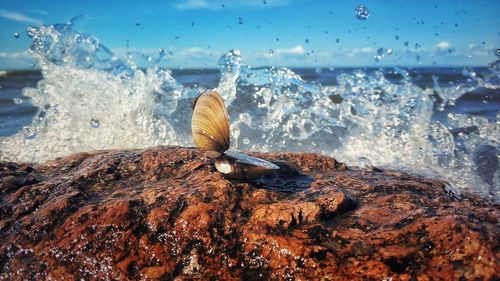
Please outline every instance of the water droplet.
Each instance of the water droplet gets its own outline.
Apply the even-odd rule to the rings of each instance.
[[[407,42],[404,42],[404,46],[409,46],[409,42],[405,41]]]
[[[14,36],[17,40],[20,36],[20,33],[19,32],[15,32],[14,35]]]
[[[19,98],[13,98],[14,104],[18,105],[23,103],[23,100]]]
[[[338,37],[335,42],[338,43],[340,42],[340,39]]]
[[[24,133],[25,139],[31,140],[35,138],[37,134],[37,130],[33,127],[31,126],[28,126],[24,127]]]
[[[396,40],[399,40],[399,36],[397,34],[395,37]]]
[[[205,69],[206,69],[207,65],[204,63],[202,63],[202,68]]]
[[[147,56],[146,58],[148,62],[152,61],[152,57],[151,56]]]
[[[167,54],[167,56],[171,58],[172,56],[173,58],[174,53],[171,51],[170,50]]]
[[[90,123],[91,127],[95,128],[99,128],[100,126],[100,122],[99,120],[95,118],[91,118],[90,121]]]
[[[369,16],[369,12],[366,6],[362,5],[358,5],[355,9],[355,15],[358,20],[366,20]]]
[[[251,142],[250,141],[249,139],[245,137],[244,139],[243,137],[243,142],[246,146],[247,145]]]
[[[265,0],[263,2],[263,4],[267,4],[267,1]]]
[[[238,23],[241,25],[245,24],[244,23],[243,19],[240,17],[238,17]]]
[[[393,53],[393,49],[392,48],[388,48],[386,51],[387,54],[390,55]]]
[[[163,48],[159,48],[158,54],[159,56],[158,60],[161,60],[166,54],[165,50]]]
[[[274,53],[274,50],[272,49],[271,48],[268,52],[268,53],[271,57]]]
[[[274,40],[279,41],[280,41],[280,39],[278,37]]]
[[[305,39],[305,43],[308,44],[310,42],[309,39]]]
[[[26,30],[28,35],[31,37],[33,37],[36,33],[37,29],[36,28],[32,26],[28,26]]]
[[[322,69],[320,68],[316,68],[315,71],[316,74],[321,74],[322,73]]]
[[[134,24],[137,26],[140,26],[140,23],[138,22]]]
[[[496,56],[500,57],[500,48],[498,49],[496,49],[495,54]]]

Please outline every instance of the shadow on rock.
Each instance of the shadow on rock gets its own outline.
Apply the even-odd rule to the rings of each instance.
[[[303,191],[309,188],[311,184],[314,180],[311,176],[301,173],[297,170],[285,162],[280,161],[278,162],[272,162],[281,168],[279,170],[271,174],[264,176],[259,179],[251,181],[253,185],[259,188],[266,189],[278,192],[289,193],[294,193],[298,192]]]

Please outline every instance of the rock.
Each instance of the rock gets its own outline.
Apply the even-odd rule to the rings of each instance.
[[[157,147],[144,150],[116,151],[102,151],[76,154],[40,165],[0,163],[0,279],[13,280],[42,279],[89,279],[234,280],[239,279],[270,280],[346,280],[387,279],[408,280],[494,280],[500,278],[499,206],[482,198],[467,194],[457,195],[442,182],[387,170],[347,167],[331,158],[312,154],[273,153],[254,155],[273,161],[281,167],[278,173],[253,182],[229,181],[215,171],[213,164],[193,148]]]

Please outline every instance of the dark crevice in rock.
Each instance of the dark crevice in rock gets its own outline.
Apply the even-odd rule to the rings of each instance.
[[[175,222],[177,218],[187,206],[187,200],[186,202],[185,198],[181,197],[176,201],[174,205],[171,209],[170,211],[166,222],[171,225],[173,225]]]

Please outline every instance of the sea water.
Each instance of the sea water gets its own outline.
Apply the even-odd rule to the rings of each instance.
[[[219,59],[218,70],[175,71],[155,66],[139,70],[131,57],[121,60],[92,36],[78,32],[70,23],[27,28],[33,42],[29,51],[41,69],[41,77],[34,73],[1,73],[2,86],[0,136],[0,161],[41,162],[77,152],[105,149],[141,148],[162,145],[194,146],[190,128],[193,99],[204,90],[214,88],[221,93],[227,105],[231,124],[231,146],[236,149],[265,152],[281,151],[312,152],[328,155],[348,164],[368,168],[375,166],[407,171],[445,180],[452,189],[471,191],[500,202],[500,171],[499,164],[500,134],[500,62],[496,61],[484,68],[453,68],[407,69],[399,68],[367,69],[338,69],[294,70],[278,67],[252,68],[245,64],[244,56],[237,50],[230,50]],[[159,50],[157,64],[167,54]],[[18,96],[16,88],[23,84],[22,96]]]

